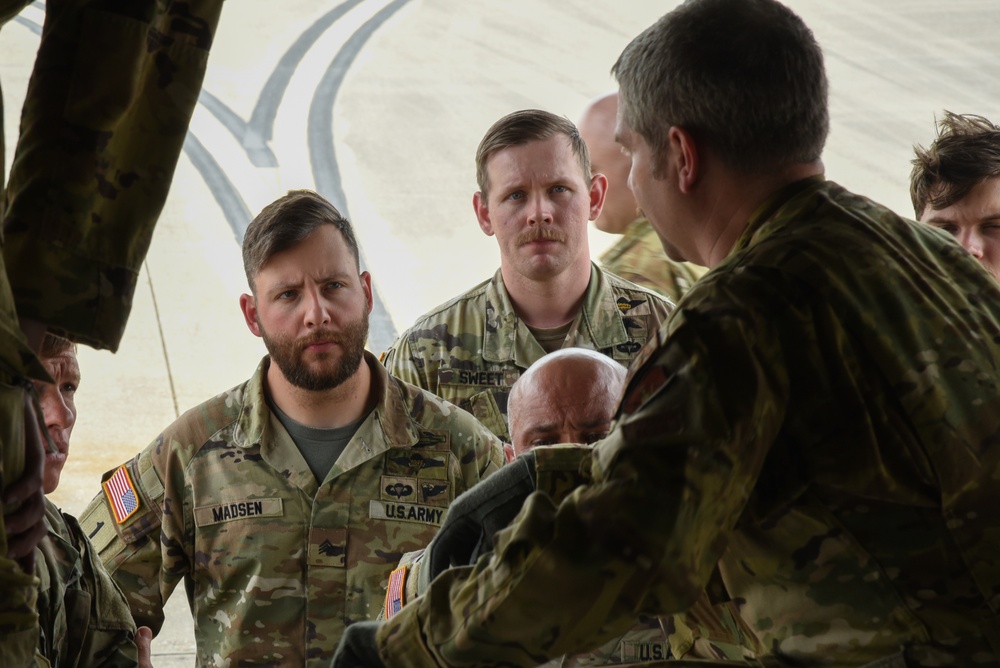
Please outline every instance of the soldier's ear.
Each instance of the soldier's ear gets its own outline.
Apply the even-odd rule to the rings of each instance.
[[[251,332],[257,337],[261,337],[261,333],[257,317],[257,310],[254,296],[247,294],[243,294],[240,298],[240,306],[246,323]]]
[[[595,220],[599,217],[604,205],[608,184],[607,178],[602,174],[599,173],[592,176],[589,194],[590,198],[590,206],[589,221]]]
[[[676,184],[681,193],[690,194],[700,178],[701,156],[700,152],[701,148],[691,133],[677,126],[672,126],[668,132],[668,141],[670,146],[669,159],[673,160],[673,167],[675,171]]]
[[[476,192],[473,197],[473,204],[480,227],[487,236],[493,236],[494,232],[489,213],[488,205],[486,196],[480,192]]]
[[[373,307],[373,294],[371,284],[371,274],[367,271],[363,271],[359,276],[362,288],[365,296],[367,308],[367,312],[371,314]]]

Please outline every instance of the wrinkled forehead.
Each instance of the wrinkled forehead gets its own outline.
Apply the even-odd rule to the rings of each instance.
[[[524,384],[520,391],[524,399],[537,406],[542,406],[553,415],[566,415],[570,408],[588,404],[592,409],[607,406],[607,410],[613,412],[621,387],[623,374],[618,373],[614,362],[607,358],[599,359],[570,357],[551,361],[530,371],[519,382]]]
[[[48,373],[57,382],[73,379],[79,380],[80,376],[80,368],[75,350],[69,349],[56,355],[48,357],[42,357],[40,360]]]

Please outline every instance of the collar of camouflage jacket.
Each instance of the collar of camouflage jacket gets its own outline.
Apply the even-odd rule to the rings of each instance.
[[[347,470],[364,462],[392,447],[410,447],[419,441],[419,435],[412,425],[403,392],[398,382],[390,378],[386,370],[367,349],[364,353],[364,361],[372,371],[372,382],[376,387],[378,401],[357,431],[335,466]],[[243,405],[238,422],[235,438],[247,447],[259,445],[265,458],[269,455],[265,451],[276,443],[272,429],[271,412],[264,397],[264,378],[270,362],[269,356],[264,356],[253,375],[246,384],[242,399]]]
[[[515,311],[505,288],[499,268],[486,289],[486,312],[483,335],[483,360],[500,363],[513,361],[518,367],[526,368],[545,354],[543,350]],[[580,311],[566,336],[573,346],[597,349],[607,349],[630,340],[621,312],[616,303],[615,297],[603,271],[592,261],[590,278]]]
[[[788,203],[805,193],[810,192],[822,186],[827,182],[824,175],[817,175],[796,181],[781,188],[762,203],[751,216],[746,227],[728,254],[727,258],[755,244],[758,240],[758,234],[762,229],[767,221],[771,219]]]

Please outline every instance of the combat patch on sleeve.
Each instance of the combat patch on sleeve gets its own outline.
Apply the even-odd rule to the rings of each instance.
[[[122,524],[138,511],[140,503],[138,494],[125,464],[123,464],[107,480],[102,483],[102,487],[108,500],[114,518],[118,526]]]
[[[103,503],[92,503],[79,520],[83,531],[94,548],[98,553],[102,553],[118,536],[108,516],[107,506]]]

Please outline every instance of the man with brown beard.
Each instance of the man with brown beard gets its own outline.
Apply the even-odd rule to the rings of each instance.
[[[347,624],[375,617],[383,605],[388,577],[402,554],[425,546],[435,533],[452,499],[503,465],[501,443],[469,415],[429,393],[392,377],[364,348],[373,301],[370,274],[360,271],[358,245],[349,222],[328,202],[312,191],[293,191],[265,208],[249,226],[242,246],[250,292],[239,300],[248,328],[263,339],[269,353],[250,380],[184,414],[137,457],[106,475],[102,491],[85,512],[81,523],[128,600],[137,623],[158,631],[163,621],[163,604],[178,583],[184,581],[195,621],[198,665],[309,665],[325,663]]]
[[[478,190],[472,200],[481,230],[498,241],[502,264],[493,277],[424,315],[392,345],[383,360],[391,373],[469,410],[496,435],[510,442],[506,408],[511,386],[526,369],[544,355],[562,348],[580,347],[595,350],[627,367],[670,312],[673,304],[656,293],[600,269],[590,259],[587,223],[601,215],[608,183],[603,174],[591,174],[589,151],[574,123],[541,110],[522,110],[496,121],[481,141],[476,155]]]

